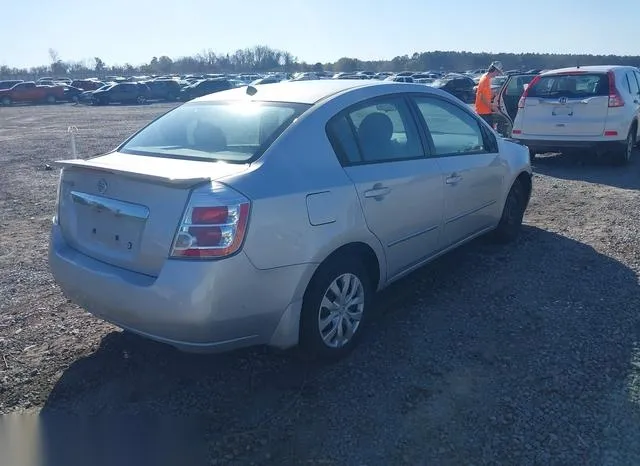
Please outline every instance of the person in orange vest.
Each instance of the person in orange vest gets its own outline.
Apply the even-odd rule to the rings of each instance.
[[[495,60],[489,67],[486,73],[481,77],[477,87],[475,102],[475,109],[479,116],[483,118],[493,129],[494,125],[491,101],[492,100],[491,79],[494,77],[502,74],[502,64]]]

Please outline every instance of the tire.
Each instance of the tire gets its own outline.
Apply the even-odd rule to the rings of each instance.
[[[3,97],[1,101],[2,105],[6,106],[10,106],[12,103],[12,101],[10,97],[6,96],[4,97]]]
[[[56,102],[56,97],[52,95],[50,95],[46,97],[45,100],[47,104],[55,104]]]
[[[614,158],[613,162],[617,165],[624,165],[628,164],[631,160],[632,154],[634,148],[635,142],[635,135],[636,129],[633,125],[628,134],[623,146],[614,153]]]
[[[520,180],[516,180],[510,190],[505,203],[500,221],[493,233],[494,238],[497,242],[505,244],[515,241],[518,237],[520,233],[523,219],[527,204],[527,196],[524,185]]]
[[[304,293],[300,325],[300,346],[305,355],[313,359],[338,359],[347,355],[358,343],[371,310],[372,300],[374,292],[369,275],[361,261],[356,256],[349,255],[330,259],[319,267]],[[336,295],[333,289],[344,291],[348,295],[355,292],[352,305],[339,304],[340,295]],[[353,329],[352,336],[345,341],[340,339],[339,335],[349,333],[349,328]],[[330,303],[341,306],[333,311],[326,305]],[[326,321],[326,325],[322,327],[321,320]]]
[[[139,95],[136,99],[136,103],[142,105],[144,105],[146,102],[146,97],[142,95]]]

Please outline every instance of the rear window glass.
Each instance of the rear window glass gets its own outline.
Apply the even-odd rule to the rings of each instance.
[[[565,97],[568,98],[581,98],[595,96],[606,96],[609,94],[608,75],[600,73],[588,74],[553,75],[541,77],[528,91],[528,97],[553,98]]]
[[[197,102],[183,105],[157,119],[135,135],[118,150],[124,153],[192,159],[245,163],[258,156],[309,106],[303,104],[264,102]]]

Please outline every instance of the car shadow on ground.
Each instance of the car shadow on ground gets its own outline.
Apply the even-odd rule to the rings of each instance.
[[[622,166],[613,165],[607,156],[598,157],[592,154],[548,154],[536,157],[532,164],[535,172],[549,176],[569,180],[584,181],[592,183],[607,185],[624,189],[640,189],[640,150],[636,149],[629,164]]]
[[[44,451],[53,464],[77,464],[62,452],[89,455],[92,434],[104,445],[112,441],[119,447],[102,449],[104,465],[118,454],[134,455],[151,438],[171,438],[157,443],[150,451],[167,456],[183,451],[237,464],[320,464],[306,461],[325,460],[332,464],[467,464],[471,457],[477,465],[501,461],[511,464],[582,464],[637,463],[640,453],[640,415],[627,386],[629,379],[640,376],[638,280],[632,269],[580,242],[534,227],[526,227],[517,244],[497,246],[484,239],[477,240],[391,286],[377,299],[379,313],[362,343],[348,358],[333,364],[311,364],[291,353],[258,348],[210,356],[183,354],[168,347],[117,331],[105,336],[98,350],[74,362],[57,381],[42,411]],[[77,447],[79,439],[86,439],[85,451]]]

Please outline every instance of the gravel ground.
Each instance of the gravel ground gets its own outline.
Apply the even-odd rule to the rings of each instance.
[[[378,297],[379,315],[361,346],[346,360],[330,365],[308,365],[291,353],[258,348],[217,356],[195,356],[121,333],[68,302],[51,279],[46,260],[48,226],[53,211],[57,172],[43,169],[46,164],[69,155],[68,125],[78,126],[78,153],[89,156],[109,149],[141,125],[171,107],[160,105],[98,108],[75,106],[0,108],[0,413],[40,414],[44,436],[52,440],[74,416],[92,416],[94,424],[119,423],[138,443],[142,431],[169,425],[172,430],[163,448],[208,457],[206,464],[457,465],[501,464],[640,465],[640,347],[639,288],[640,162],[618,168],[593,160],[548,155],[535,161],[534,193],[521,240],[504,248],[480,239],[400,281]],[[199,464],[183,459],[172,464]]]

